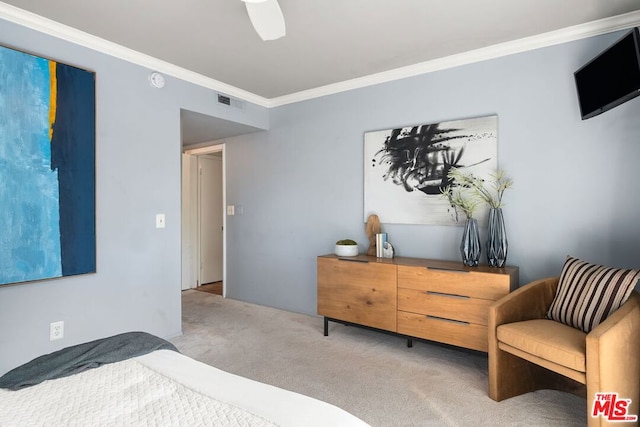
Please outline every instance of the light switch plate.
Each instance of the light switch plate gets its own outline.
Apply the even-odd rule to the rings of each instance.
[[[156,214],[156,228],[165,228],[165,214]]]

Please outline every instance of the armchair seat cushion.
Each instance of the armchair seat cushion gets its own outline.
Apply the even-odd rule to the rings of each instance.
[[[503,343],[509,346],[542,359],[582,373],[586,372],[586,334],[577,329],[549,319],[535,319],[525,321],[503,324],[497,327],[496,333],[498,342]]]

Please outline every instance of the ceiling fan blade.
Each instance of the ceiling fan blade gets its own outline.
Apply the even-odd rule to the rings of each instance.
[[[250,20],[259,36],[265,41],[278,39],[286,35],[286,28],[283,15],[277,0],[267,0],[258,3],[246,1],[245,3]]]

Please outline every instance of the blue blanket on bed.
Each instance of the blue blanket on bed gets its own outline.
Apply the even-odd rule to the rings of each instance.
[[[167,341],[153,335],[143,332],[130,332],[69,347],[37,358],[10,371],[0,378],[0,388],[12,390],[17,390],[38,384],[46,380],[64,377],[106,364],[111,363],[146,354],[156,350],[165,349],[178,351],[176,347]]]

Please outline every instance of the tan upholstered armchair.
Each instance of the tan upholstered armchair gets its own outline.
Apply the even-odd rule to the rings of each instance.
[[[640,391],[640,295],[635,290],[622,306],[587,334],[578,329],[545,318],[558,286],[559,277],[536,281],[520,288],[494,303],[489,310],[489,394],[492,399],[498,401],[539,389],[552,388],[583,394],[585,384],[589,427],[607,425],[605,417],[590,417],[596,392],[616,392],[620,398],[632,399],[628,409],[629,414],[639,415]],[[568,377],[576,382],[567,381]]]

